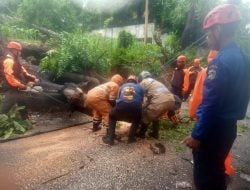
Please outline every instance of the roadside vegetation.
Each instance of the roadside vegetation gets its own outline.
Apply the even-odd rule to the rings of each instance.
[[[10,111],[6,114],[0,114],[0,138],[7,139],[17,134],[23,134],[27,131],[32,128],[32,124],[27,120],[25,120],[21,119],[20,115],[20,111],[25,108],[23,107],[15,105],[14,105]],[[2,102],[3,98],[1,95],[0,100],[0,107]]]

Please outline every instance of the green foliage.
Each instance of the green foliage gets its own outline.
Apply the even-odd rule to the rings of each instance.
[[[102,38],[101,36],[93,35],[78,33],[71,34],[67,33],[64,33],[58,43],[56,47],[53,51],[48,52],[48,55],[42,60],[41,65],[42,69],[51,71],[56,74],[57,78],[63,75],[63,73],[68,72],[82,73],[89,70],[95,70],[100,73],[103,72],[107,72],[110,66],[110,58],[112,50],[112,41],[107,39]]]
[[[185,137],[189,135],[190,134],[194,124],[193,122],[188,123],[178,124],[177,126],[173,125],[170,121],[166,120],[162,120],[160,124],[160,139],[162,140],[166,140],[172,142],[174,145],[177,153],[178,152],[183,152],[186,150],[186,146],[182,144],[181,143]]]
[[[240,124],[239,126],[238,124],[238,130],[237,128],[238,133],[244,133],[249,130],[248,126],[244,124]]]
[[[143,70],[147,70],[151,72],[156,75],[160,73],[160,59],[162,55],[160,49],[157,45],[151,44],[145,45],[141,42],[134,42],[134,43],[127,48],[128,49],[121,48],[117,48],[114,52],[112,58],[112,70],[122,71],[125,70],[128,72],[136,74],[140,73]]]
[[[130,33],[123,30],[124,31],[119,32],[118,39],[118,48],[127,48],[133,44],[133,35]]]
[[[173,57],[181,50],[180,41],[180,40],[175,33],[171,32],[173,33],[168,34],[165,41],[165,46],[169,54],[169,57]]]
[[[178,124],[177,126],[173,126],[173,124],[169,121],[165,120],[167,121],[161,121],[161,126],[160,139],[165,140],[167,140],[173,142],[180,142],[188,135],[189,135],[193,127],[193,122],[188,123]]]
[[[31,123],[27,120],[22,120],[20,116],[20,110],[23,110],[24,108],[25,107],[20,107],[16,105],[15,104],[7,114],[0,114],[0,137],[2,137],[5,139],[9,138],[10,137],[15,134],[23,134],[28,130],[32,128],[32,127]],[[2,102],[3,97],[0,97],[0,98]],[[1,105],[1,102],[0,103]]]
[[[16,25],[0,25],[0,33],[7,38],[12,39],[19,39],[31,41],[35,41],[40,40],[42,36],[38,30],[29,28],[23,28]]]
[[[85,34],[79,33],[72,34],[64,33],[60,39],[55,40],[50,44],[55,47],[57,47],[53,50],[48,52],[47,56],[42,60],[41,65],[42,69],[50,71],[54,73],[58,77],[62,76],[66,72],[84,73],[86,71],[91,70],[95,70],[100,73],[109,73],[110,71],[122,73],[124,71],[137,74],[144,69],[148,70],[155,74],[159,74],[160,70],[160,64],[159,60],[162,55],[160,49],[157,45],[149,44],[146,46],[141,42],[131,42],[131,36],[126,34],[126,36],[130,36],[128,41],[124,42],[126,48],[118,48],[118,41],[104,38],[100,36],[96,35]]]
[[[99,14],[98,12],[94,11],[83,10],[81,6],[77,4],[73,1],[65,0],[22,0],[18,7],[17,11],[17,15],[24,20],[26,24],[33,24],[47,28],[55,31],[60,32],[64,31],[71,32],[75,31],[76,29],[80,29],[84,31],[94,29],[98,24],[100,28],[100,26],[104,24],[95,21],[98,20]]]

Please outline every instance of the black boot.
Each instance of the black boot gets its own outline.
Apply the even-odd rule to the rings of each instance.
[[[105,144],[114,145],[115,134],[115,130],[116,122],[112,121],[110,121],[110,124],[108,129],[107,127],[107,132],[106,137],[105,135],[102,139]]]
[[[153,138],[158,139],[159,137],[159,130],[160,126],[159,125],[159,121],[153,121],[152,129],[153,127],[152,132],[149,133],[149,136]]]
[[[133,122],[130,128],[128,139],[128,143],[131,143],[136,142],[136,136],[135,138],[136,131],[138,128],[138,123],[135,123]]]
[[[108,144],[112,146],[113,144],[114,146],[114,136],[110,135],[105,135],[107,136],[102,137],[103,142],[106,144]]]
[[[145,137],[146,132],[148,128],[148,124],[142,123],[141,122],[141,126],[139,131],[136,135],[137,137],[142,138],[144,139]]]
[[[92,131],[95,132],[101,130],[101,126],[99,125],[101,125],[101,121],[99,120],[93,120],[93,126]]]

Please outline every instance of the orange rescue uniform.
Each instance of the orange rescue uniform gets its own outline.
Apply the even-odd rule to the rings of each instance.
[[[9,86],[13,88],[25,88],[26,84],[27,83],[23,81],[22,78],[23,77],[29,81],[35,81],[36,79],[37,78],[33,75],[29,74],[25,68],[17,61],[10,55],[7,55],[7,57],[4,61],[3,64],[3,73],[5,77],[5,79]]]
[[[94,88],[87,93],[86,100],[86,105],[93,110],[93,122],[98,121],[102,121],[104,126],[108,127],[109,121],[109,114],[111,110],[112,106],[111,106],[110,102],[115,101],[117,97],[119,89],[119,87],[122,83],[122,81],[118,81],[113,78],[115,77],[112,77],[111,81],[98,86]]]

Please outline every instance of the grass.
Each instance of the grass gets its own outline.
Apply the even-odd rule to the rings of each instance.
[[[164,140],[172,142],[174,145],[177,153],[178,152],[185,152],[187,148],[186,147],[185,145],[181,144],[181,142],[184,138],[190,134],[194,124],[195,123],[191,121],[189,122],[181,123],[177,125],[173,125],[169,120],[162,120],[160,124],[160,140]]]
[[[160,127],[161,125],[160,138],[161,140],[165,140],[173,142],[180,141],[182,141],[186,136],[190,134],[193,127],[194,122],[182,123],[181,123],[175,126],[169,121],[164,121],[166,120],[162,121],[161,122]]]
[[[238,124],[237,132],[240,133],[244,133],[248,130],[249,130],[248,126],[244,125],[245,124],[240,124],[239,126]]]
[[[250,120],[250,115],[246,115],[245,119],[246,118],[248,120]]]

